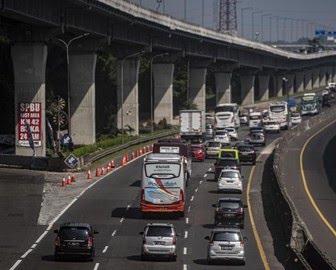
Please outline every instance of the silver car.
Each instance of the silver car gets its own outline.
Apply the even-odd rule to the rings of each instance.
[[[246,255],[245,257],[245,241],[247,241],[246,237],[242,238],[241,230],[237,227],[224,227],[218,226],[213,229],[210,237],[208,236],[204,238],[210,241],[209,242],[207,252],[207,260],[208,264],[211,264],[215,261],[236,261],[245,266]]]
[[[143,241],[141,253],[141,260],[144,260],[150,257],[165,257],[171,260],[176,261],[177,254],[176,251],[176,237],[178,236],[176,233],[173,225],[168,223],[150,223],[145,226],[144,232],[140,232],[143,236]]]
[[[213,141],[208,141],[206,145],[206,158],[214,157],[217,158],[219,152],[222,146],[221,142],[211,140]]]
[[[229,145],[231,144],[231,139],[228,132],[225,130],[217,130],[214,137],[214,141],[218,141],[222,143],[222,144]]]

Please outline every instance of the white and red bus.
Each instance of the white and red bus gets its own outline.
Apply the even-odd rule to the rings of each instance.
[[[150,154],[144,159],[143,164],[141,187],[141,211],[143,214],[150,213],[176,213],[184,217],[185,205],[186,178],[187,176],[186,164],[184,160],[185,158],[177,154],[166,154],[156,153],[154,154]]]

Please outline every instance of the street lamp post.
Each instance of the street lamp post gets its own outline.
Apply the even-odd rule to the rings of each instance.
[[[253,8],[249,7],[244,7],[246,8],[241,8],[241,37],[244,38],[244,25],[243,20],[244,14],[243,16],[244,10],[250,10]]]
[[[69,48],[71,43],[76,40],[89,35],[89,33],[85,33],[72,39],[67,42],[64,41],[64,40],[57,38],[57,40],[61,42],[65,46],[66,50],[67,66],[67,85],[68,103],[68,112],[67,110],[68,116],[68,134],[72,135],[71,134],[71,102],[70,83],[70,79],[69,60]]]
[[[150,109],[151,121],[151,135],[153,136],[154,131],[154,127],[153,122],[154,122],[153,111],[154,95],[153,90],[153,76],[152,67],[154,60],[158,57],[162,57],[170,54],[168,53],[162,53],[153,56],[150,61],[150,87],[151,99],[150,103],[151,103]]]
[[[256,11],[251,13],[252,15],[252,38],[250,39],[254,40],[255,39],[254,24],[254,16],[255,14],[259,14],[263,12],[261,11]]]
[[[286,91],[287,99],[287,115],[288,113],[287,118],[287,127],[289,130],[290,120],[289,115],[290,111],[289,98],[289,88],[287,86],[288,79],[285,77],[283,77],[284,86]]]

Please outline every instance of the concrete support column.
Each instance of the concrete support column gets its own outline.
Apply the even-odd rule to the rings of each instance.
[[[166,119],[168,124],[172,124],[173,118],[173,82],[174,68],[174,64],[166,63],[158,63],[153,65],[153,71],[154,87],[153,85],[154,93],[154,122],[157,123],[164,118]]]
[[[333,66],[332,69],[332,76],[331,77],[333,82],[336,82],[336,66]]]
[[[288,91],[289,95],[293,95],[294,93],[294,74],[287,74],[285,77],[287,78],[286,87],[286,89],[284,90]],[[286,94],[287,94],[287,92],[283,93]]]
[[[303,92],[304,90],[304,83],[303,81],[304,77],[304,73],[302,71],[299,71],[295,72],[296,89],[293,90],[296,92]]]
[[[326,67],[321,67],[320,70],[320,78],[319,85],[320,87],[324,87],[328,84],[326,82],[326,78],[327,68]]]
[[[18,124],[19,116],[19,103],[41,102],[40,116],[39,119],[41,120],[39,133],[36,129],[35,130],[40,136],[41,145],[35,147],[36,156],[46,156],[46,148],[45,107],[45,74],[47,55],[47,46],[40,44],[30,44],[26,43],[24,44],[16,44],[12,46],[11,51],[14,73],[15,95],[15,113],[16,129],[15,127],[16,142],[15,155],[32,156],[33,152],[29,145],[25,146],[19,145],[20,138],[19,137],[19,122]],[[32,130],[33,136],[35,132]]]
[[[216,86],[216,104],[223,103],[231,103],[232,99],[231,90],[231,79],[232,73],[217,73],[215,74]]]
[[[242,75],[240,76],[241,84],[241,105],[245,105],[254,104],[254,85],[255,75]]]
[[[74,54],[70,55],[69,65],[70,69],[70,80],[71,102],[70,100],[71,108],[71,134],[74,144],[90,145],[95,143],[96,139],[95,94],[95,72],[97,55],[93,53],[88,54]]]
[[[281,97],[283,96],[282,92],[282,87],[283,75],[275,75],[274,78],[274,85],[275,93],[275,97]]]
[[[328,66],[327,69],[328,78],[327,83],[332,81],[333,75],[333,70],[332,66]]]
[[[305,70],[304,75],[304,90],[309,91],[310,89],[311,91],[313,87],[312,74],[312,70]]]
[[[190,99],[192,103],[196,104],[198,109],[206,111],[206,99],[205,86],[207,69],[205,68],[190,68],[189,71],[189,99]]]
[[[122,127],[122,121],[124,130],[127,125],[134,129],[133,135],[139,135],[139,114],[138,91],[138,78],[140,62],[139,59],[132,59],[128,60],[125,60],[123,66],[123,73],[122,70],[122,61],[118,61],[117,74],[117,83],[118,87],[117,98],[117,105],[118,111],[117,115],[118,119],[118,128],[121,129]],[[123,90],[121,85],[122,75],[123,77]],[[122,95],[123,97],[123,105],[122,102]]]
[[[319,68],[315,68],[317,69],[313,69],[312,74],[312,88],[315,89],[319,87],[319,75],[320,71]]]
[[[258,75],[259,85],[259,100],[264,101],[269,99],[269,85],[270,75]]]

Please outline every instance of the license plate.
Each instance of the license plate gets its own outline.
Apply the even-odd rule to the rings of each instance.
[[[160,210],[167,210],[167,208],[163,207],[161,207]]]
[[[72,246],[79,246],[79,243],[77,242],[70,242],[69,245]]]
[[[157,245],[163,245],[166,243],[162,241],[154,241],[154,244]]]
[[[228,246],[221,246],[221,249],[224,250],[232,250],[232,247]]]
[[[249,154],[247,153],[242,153],[241,152],[242,156],[245,156]]]

